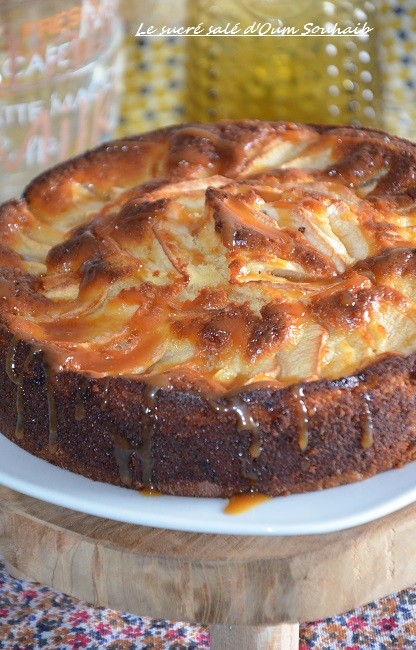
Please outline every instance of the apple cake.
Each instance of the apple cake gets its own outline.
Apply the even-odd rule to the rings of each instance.
[[[33,180],[21,197],[0,206],[0,431],[35,456],[93,479],[138,489],[146,487],[177,495],[226,497],[250,491],[273,495],[310,491],[359,480],[416,459],[416,145],[376,130],[246,120],[176,126],[108,143],[56,167]]]

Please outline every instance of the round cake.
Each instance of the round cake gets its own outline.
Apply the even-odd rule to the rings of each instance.
[[[245,120],[176,126],[105,144],[42,174],[27,187],[22,198],[0,206],[0,432],[31,453],[64,468],[99,481],[179,495],[227,497],[247,491],[275,495],[309,491],[359,480],[416,459],[416,145],[374,130]]]

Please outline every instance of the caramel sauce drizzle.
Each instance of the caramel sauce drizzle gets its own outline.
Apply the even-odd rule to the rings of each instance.
[[[17,336],[14,336],[11,340],[8,350],[6,358],[6,371],[9,377],[14,384],[17,385],[19,384],[19,377],[16,373],[15,364],[15,357],[18,345],[21,339]]]
[[[238,430],[254,429],[258,426],[251,415],[248,404],[236,396],[229,396],[229,404],[222,404],[210,397],[209,402],[214,410],[219,413],[228,413],[233,412],[237,414],[238,418],[237,422]]]
[[[369,402],[371,402],[371,398],[368,392],[360,390],[363,395],[364,403],[364,407],[362,425],[362,429],[363,431],[361,441],[361,447],[364,449],[369,449],[373,446],[374,442],[374,427],[371,410],[370,411]]]
[[[141,464],[142,480],[146,488],[151,489],[152,485],[152,478],[154,462],[152,455],[154,426],[157,420],[156,405],[156,396],[161,387],[148,385],[144,390],[143,399],[143,407],[142,443],[136,452]]]
[[[131,460],[133,451],[129,446],[126,440],[121,437],[122,436],[113,435],[113,452],[119,471],[119,476],[121,481],[124,485],[129,486],[132,484],[133,478],[131,466]]]
[[[6,359],[6,371],[10,379],[17,386],[16,398],[17,420],[16,419],[15,435],[18,440],[22,440],[25,434],[24,429],[24,394],[23,387],[25,375],[35,355],[42,350],[40,347],[34,346],[31,349],[25,360],[20,373],[16,373],[15,361],[16,351],[21,339],[17,336],[14,336],[9,346]]]
[[[57,413],[55,396],[56,374],[52,368],[44,359],[42,362],[42,367],[46,382],[46,393],[48,405],[49,419],[49,452],[54,455],[58,449],[58,438]]]
[[[290,388],[290,391],[295,400],[295,409],[297,426],[299,434],[299,446],[302,451],[306,451],[309,440],[309,417],[308,410],[304,401],[304,387],[300,385],[295,385]]]
[[[252,440],[249,449],[249,454],[253,459],[257,459],[261,455],[262,449],[262,438],[261,433],[259,428],[257,426],[257,430],[252,431]]]
[[[221,404],[212,397],[209,400],[210,404],[215,411],[219,413],[227,413],[234,412],[238,416],[237,425],[238,431],[250,431],[252,436],[251,442],[249,448],[249,453],[252,459],[254,460],[260,457],[262,450],[262,432],[260,426],[254,419],[250,411],[249,405],[242,398],[235,395],[228,396],[229,404]],[[254,469],[248,467],[248,460],[241,455],[240,459],[243,477],[247,479],[252,483],[256,483],[259,479]]]
[[[245,493],[241,494],[235,495],[229,499],[228,503],[224,508],[223,513],[229,515],[234,516],[243,514],[269,501],[274,497],[259,493]],[[156,489],[149,487],[151,488],[143,488],[140,490],[140,494],[147,497],[154,497],[165,496]]]
[[[273,497],[259,493],[245,493],[243,494],[235,495],[229,499],[228,505],[224,508],[224,513],[230,515],[240,515],[270,500]]]
[[[100,410],[103,412],[107,409],[108,403],[108,396],[110,381],[111,378],[108,375],[105,379],[103,387],[102,398],[100,406]]]
[[[76,422],[81,421],[86,417],[86,410],[84,401],[90,382],[90,378],[84,378],[78,387],[76,392],[75,403],[75,418]]]
[[[139,490],[140,494],[147,497],[156,497],[163,496],[163,493],[152,487],[147,487],[149,488],[143,488]]]
[[[15,335],[10,343],[7,354],[6,361],[6,373],[17,388],[16,399],[17,417],[15,433],[16,438],[20,440],[24,438],[24,393],[23,389],[25,376],[30,365],[35,356],[43,350],[40,346],[31,345],[31,349],[27,356],[19,373],[16,372],[16,352],[19,344],[23,339]],[[55,399],[55,393],[56,375],[47,361],[42,359],[41,364],[45,379],[46,385],[46,392],[48,407],[49,429],[49,449],[50,453],[56,453],[58,447],[57,434],[57,415]]]

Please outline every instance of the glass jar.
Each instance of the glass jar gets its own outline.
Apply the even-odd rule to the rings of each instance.
[[[121,76],[120,44],[122,34],[116,0],[63,0],[58,3],[53,0],[38,0],[34,2],[6,0],[0,5],[0,179],[0,201],[19,195],[26,183],[38,173],[58,162],[112,137],[115,133],[118,121],[119,80]]]
[[[230,30],[237,24],[240,33],[214,36],[202,35],[188,38],[188,88],[187,107],[189,120],[213,121],[222,118],[235,118],[286,119],[294,121],[381,126],[381,84],[378,64],[376,10],[374,3],[366,0],[351,1],[345,0],[226,0],[222,2],[211,0],[193,0],[190,4],[190,24],[203,23],[204,35],[211,25]]]

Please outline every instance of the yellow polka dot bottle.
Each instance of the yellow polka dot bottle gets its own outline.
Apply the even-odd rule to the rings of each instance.
[[[168,35],[134,36],[141,22],[147,27],[151,25],[160,32],[163,25],[170,27],[180,27],[185,23],[187,0],[121,0],[121,10],[125,25],[125,37],[123,45],[125,57],[124,92],[121,104],[121,121],[118,132],[119,137],[161,127],[166,125],[183,121],[184,117],[183,109],[185,41],[181,35]]]
[[[223,118],[287,119],[297,121],[360,125],[378,127],[382,125],[381,83],[378,60],[376,5],[370,1],[325,0],[321,2],[309,0],[226,0],[222,3],[212,0],[193,0],[190,4],[190,24],[203,23],[204,35],[187,38],[188,58],[188,119],[193,120],[212,121]],[[211,27],[230,31],[235,24],[239,30],[238,34],[205,35]]]
[[[383,88],[384,116],[384,127],[391,133],[416,141],[416,4],[415,0],[382,0],[380,13],[381,33],[381,53]]]

